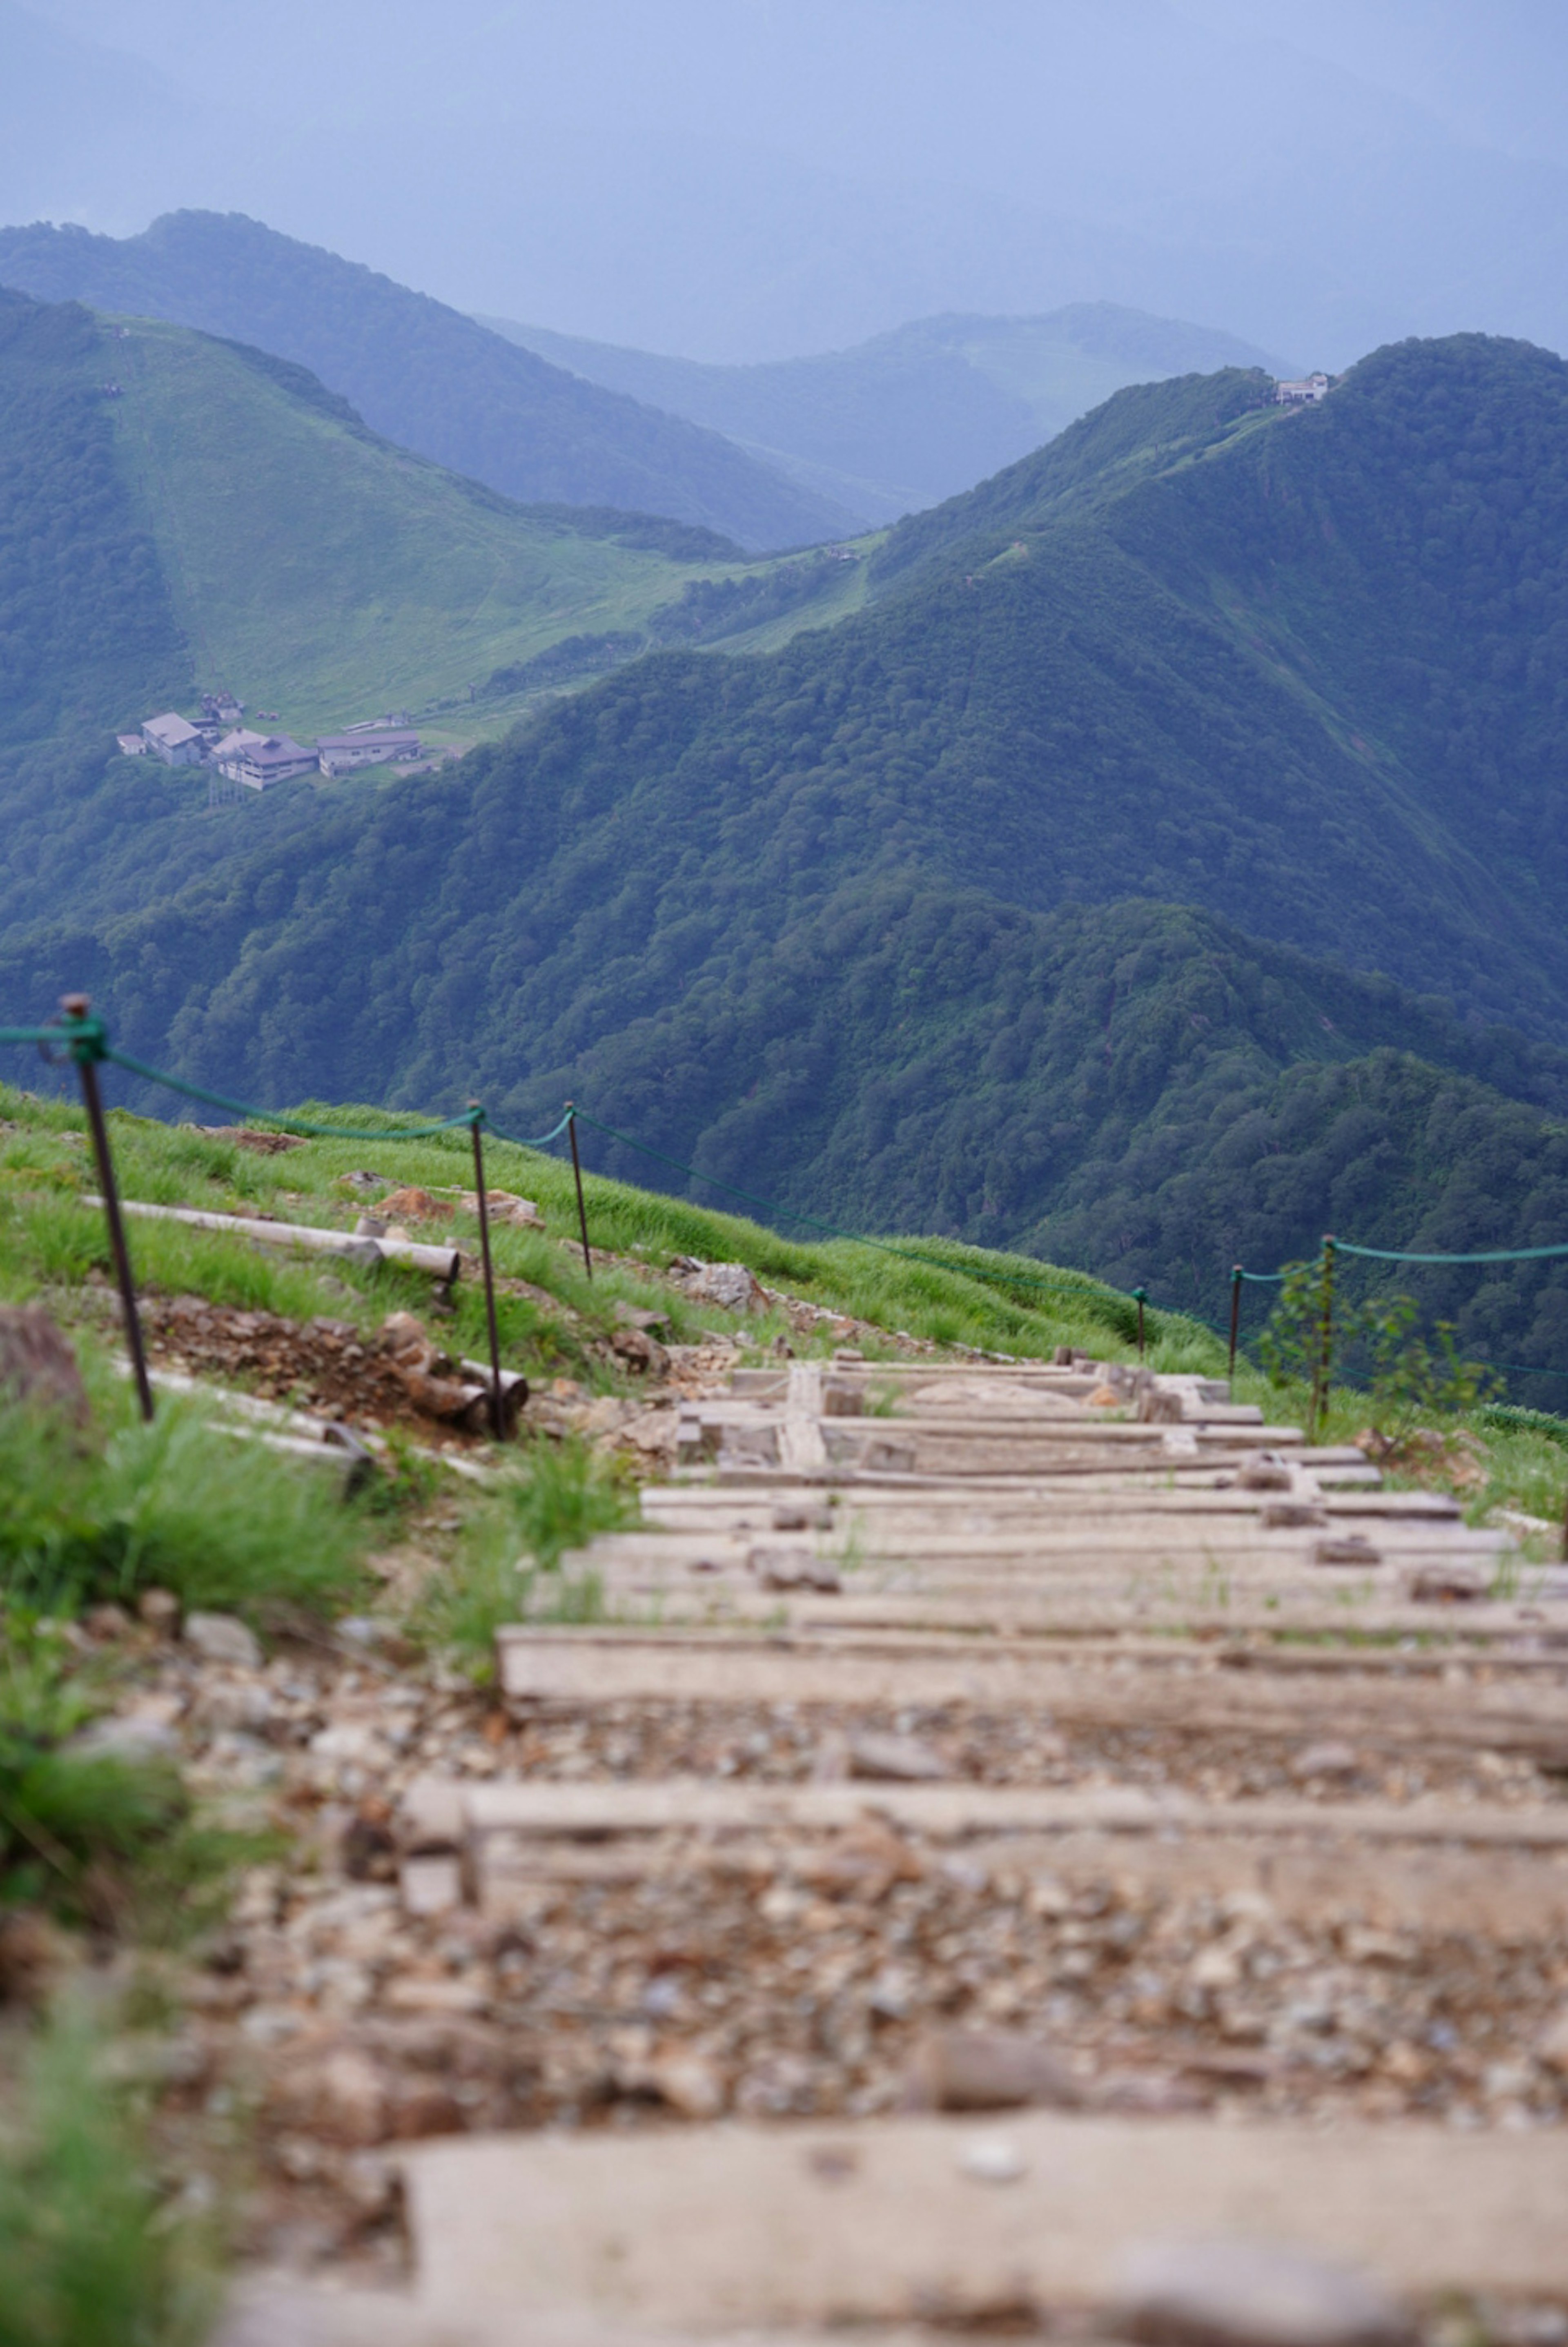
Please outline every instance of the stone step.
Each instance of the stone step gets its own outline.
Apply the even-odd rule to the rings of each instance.
[[[421,2308],[449,2321],[506,2316],[530,2340],[535,2321],[574,2315],[666,2332],[932,2321],[957,2325],[1093,2314],[1109,2321],[1135,2288],[1132,2262],[1143,2243],[1176,2239],[1285,2244],[1361,2269],[1398,2297],[1434,2311],[1448,2294],[1568,2297],[1568,2134],[1467,2134],[1415,2123],[1314,2127],[1026,2114],[979,2124],[937,2118],[771,2127],[730,2123],[632,2140],[609,2135],[466,2137],[415,2146],[402,2157]],[[1369,2347],[1397,2326],[1281,2317],[1267,2329],[1232,2326],[1205,2335],[1295,2347]]]

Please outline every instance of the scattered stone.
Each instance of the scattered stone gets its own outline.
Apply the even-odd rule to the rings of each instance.
[[[855,1778],[886,1781],[914,1782],[941,1779],[951,1773],[940,1758],[929,1746],[910,1736],[868,1732],[851,1737],[847,1748],[848,1773]]]
[[[1403,2347],[1415,2337],[1412,2322],[1398,2304],[1361,2274],[1297,2249],[1248,2239],[1219,2239],[1144,2243],[1126,2255],[1117,2295],[1126,2336],[1161,2347]]]
[[[1457,1561],[1419,1567],[1408,1577],[1408,1594],[1413,1602],[1448,1603],[1478,1601],[1487,1596],[1491,1580],[1487,1573],[1479,1566]]]
[[[690,1294],[734,1313],[748,1313],[761,1308],[764,1301],[761,1287],[748,1266],[738,1263],[702,1264],[688,1276],[685,1283]]]
[[[83,1430],[89,1421],[89,1406],[73,1350],[49,1315],[40,1305],[23,1307],[0,1306],[0,1397],[15,1405],[47,1411]]]
[[[378,1213],[388,1221],[430,1222],[451,1220],[455,1210],[450,1201],[438,1198],[427,1190],[417,1186],[406,1186],[395,1190],[378,1202]]]
[[[424,1777],[414,1779],[405,1789],[397,1820],[397,1837],[401,1849],[410,1856],[456,1850],[462,1845],[466,1830],[463,1787],[447,1778]]]
[[[615,1329],[610,1338],[610,1348],[622,1361],[636,1373],[661,1377],[668,1372],[669,1356],[664,1347],[644,1329],[633,1327],[622,1327]]]
[[[679,2048],[655,2055],[646,2066],[646,2083],[666,2104],[687,2118],[701,2121],[716,2119],[727,2106],[728,2092],[723,2075],[708,2058],[692,2049]]]
[[[969,2111],[1040,2105],[1064,2108],[1078,2106],[1083,2099],[1079,2084],[1063,2063],[1046,2047],[1020,2032],[944,2029],[931,2032],[917,2044],[906,2073],[902,2106],[908,2110]]]
[[[159,1716],[135,1712],[124,1715],[110,1716],[92,1723],[69,1738],[62,1748],[82,1758],[110,1758],[134,1765],[159,1758],[176,1758],[180,1750],[179,1736],[168,1720]]]
[[[822,1386],[822,1415],[832,1417],[859,1417],[865,1415],[865,1395],[860,1384],[842,1379],[826,1379]]]
[[[1287,1491],[1292,1488],[1293,1475],[1289,1467],[1271,1454],[1264,1454],[1244,1465],[1235,1479],[1236,1487],[1246,1491]]]
[[[787,1502],[774,1506],[770,1518],[770,1529],[775,1532],[804,1532],[832,1530],[834,1522],[833,1511],[825,1505],[815,1506],[800,1502]]]
[[[746,1565],[765,1589],[779,1590],[807,1588],[834,1594],[841,1590],[841,1579],[837,1563],[803,1550],[759,1548],[749,1551]]]
[[[1364,1534],[1351,1533],[1317,1542],[1312,1548],[1312,1563],[1317,1566],[1375,1568],[1382,1563],[1382,1554]]]
[[[131,1617],[117,1604],[108,1603],[90,1608],[84,1618],[84,1625],[93,1638],[105,1642],[116,1641],[131,1634],[134,1626]]]
[[[138,1613],[142,1622],[159,1635],[173,1636],[178,1631],[180,1611],[179,1601],[172,1593],[161,1588],[150,1587],[141,1593],[138,1601]]]
[[[259,1642],[248,1624],[233,1614],[196,1610],[185,1615],[183,1640],[205,1661],[249,1670],[260,1670],[264,1659]]]
[[[1265,1529],[1294,1529],[1323,1526],[1327,1521],[1324,1508],[1309,1500],[1277,1500],[1266,1502],[1260,1512],[1260,1522]]]

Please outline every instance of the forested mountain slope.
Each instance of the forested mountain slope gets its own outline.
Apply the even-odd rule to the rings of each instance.
[[[1528,347],[1461,338],[1377,354],[1311,415],[1278,415],[1245,372],[1122,395],[1042,455],[888,542],[880,602],[764,658],[659,653],[631,665],[440,777],[320,801],[307,824],[282,798],[214,818],[211,870],[148,913],[72,912],[4,946],[0,1001],[31,1010],[68,977],[104,999],[133,1049],[257,1098],[490,1099],[528,1132],[569,1092],[654,1146],[791,1205],[854,1221],[1041,1245],[1196,1302],[1235,1259],[1301,1252],[1327,1227],[1387,1243],[1504,1244],[1568,1236],[1568,1165],[1561,1135],[1568,979],[1563,791],[1568,615],[1568,369]],[[1556,1275],[1469,1278],[1466,1307],[1493,1351],[1546,1360]]]
[[[1104,302],[1077,303],[1039,317],[942,316],[919,320],[847,350],[752,365],[710,364],[595,343],[497,318],[481,323],[574,373],[716,429],[807,485],[881,523],[950,497],[1032,450],[1127,384],[1235,366],[1296,371],[1231,335]]]
[[[558,503],[650,512],[707,527],[753,548],[800,545],[842,535],[855,518],[837,503],[805,489],[708,430],[579,379],[444,305],[371,271],[238,215],[185,211],[165,215],[140,235],[120,240],[46,224],[0,230],[0,282],[50,302],[78,300],[97,310],[160,318],[261,348],[308,368],[389,439],[524,503]]]

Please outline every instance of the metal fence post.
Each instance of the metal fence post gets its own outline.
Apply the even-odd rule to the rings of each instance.
[[[1321,1419],[1327,1408],[1332,1356],[1335,1243],[1333,1235],[1324,1235],[1320,1277],[1317,1359],[1315,1363],[1309,1425],[1309,1440],[1316,1440],[1320,1429]]]
[[[1233,1266],[1229,1337],[1229,1378],[1234,1383],[1238,1346],[1243,1273],[1243,1267],[1239,1264]]]
[[[1145,1316],[1146,1290],[1140,1287],[1132,1292],[1137,1306],[1137,1347],[1139,1361],[1143,1361],[1145,1354]]]
[[[497,1441],[504,1440],[506,1431],[499,1343],[481,1133],[483,1112],[478,1102],[467,1103],[475,1114],[470,1127],[475,1169],[491,1368],[491,1415],[493,1433]]]
[[[101,1023],[90,1021],[90,999],[84,994],[71,994],[62,999],[60,1007],[67,1019],[76,1024],[79,1032],[67,1039],[71,1056],[77,1065],[97,1161],[133,1377],[144,1421],[152,1421],[154,1408],[132,1273],[97,1076],[97,1061],[102,1055],[105,1040]]]
[[[568,1125],[579,1209],[582,1252],[587,1277],[591,1282],[592,1271],[584,1194],[577,1133],[576,1113],[574,1104],[569,1102],[567,1105]]]

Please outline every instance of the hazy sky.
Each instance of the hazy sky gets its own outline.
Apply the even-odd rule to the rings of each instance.
[[[1265,11],[1253,0],[0,0],[0,219],[69,218],[124,234],[175,204],[242,210],[459,303],[579,333],[704,357],[764,358],[845,343],[933,310],[1030,311],[1077,299],[1109,298],[1224,327],[1309,363],[1340,364],[1392,335],[1476,326],[1568,343],[1568,8],[1554,0],[1325,0]]]

